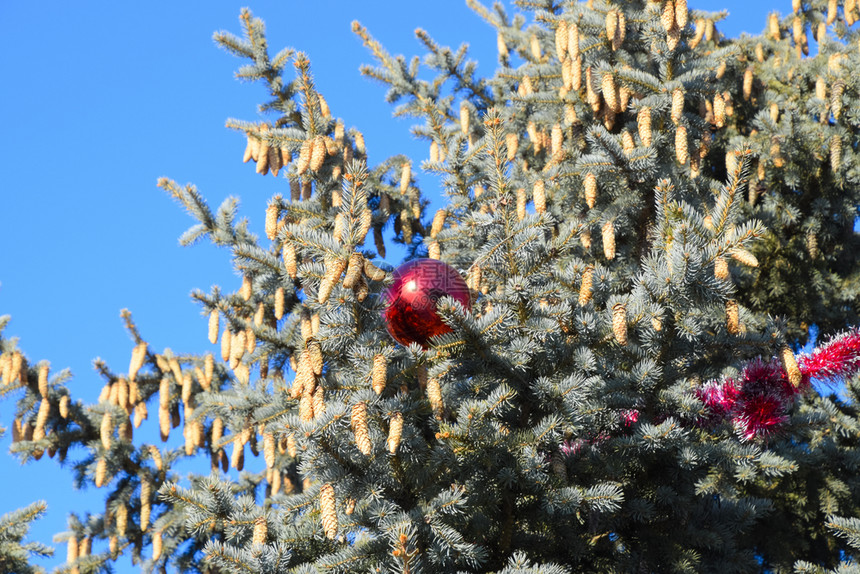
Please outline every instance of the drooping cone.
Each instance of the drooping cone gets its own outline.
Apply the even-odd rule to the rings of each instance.
[[[689,159],[689,155],[687,131],[685,126],[678,126],[676,130],[675,139],[675,146],[676,158],[678,162],[683,165],[687,163]]]
[[[725,126],[726,116],[726,103],[721,94],[719,92],[715,94],[713,102],[713,112],[714,124],[717,128],[721,128]]]
[[[535,211],[539,214],[546,213],[546,199],[545,184],[544,180],[540,179],[535,182],[533,189],[533,200]]]
[[[796,358],[788,345],[784,345],[781,349],[780,354],[780,359],[790,382],[794,387],[798,387],[802,381],[802,374],[799,368]]]
[[[587,206],[591,209],[595,206],[597,195],[597,181],[596,176],[590,172],[585,175],[584,182],[584,193]]]
[[[102,487],[105,483],[107,472],[107,461],[103,458],[99,458],[96,468],[95,473],[95,486],[98,488]]]
[[[639,109],[637,116],[637,122],[638,134],[643,146],[650,146],[652,141],[651,115],[651,111],[650,107],[644,106]]]
[[[338,521],[336,509],[336,503],[334,490],[332,484],[324,484],[320,491],[320,509],[321,521],[324,533],[327,538],[332,539],[336,537],[338,529]]]
[[[358,450],[366,456],[370,454],[372,449],[372,444],[369,435],[367,421],[366,402],[360,402],[352,406],[351,421]]]
[[[374,356],[371,376],[373,389],[377,395],[381,394],[385,388],[387,375],[387,361],[385,356],[381,354],[378,354]]]
[[[266,465],[266,467],[270,469],[274,467],[275,459],[275,447],[276,447],[274,435],[270,432],[265,432],[263,435],[263,446],[264,458]]]
[[[723,257],[717,257],[714,262],[714,270],[715,278],[721,280],[725,280],[729,278],[729,270],[727,260]]]
[[[443,405],[440,383],[438,377],[431,377],[427,380],[426,389],[428,398],[437,419],[440,419],[442,415]]]
[[[518,149],[518,138],[517,134],[513,133],[508,133],[505,137],[507,157],[507,161],[513,161],[516,157]]]
[[[680,88],[673,89],[671,100],[671,113],[670,111],[671,118],[674,124],[678,125],[683,114],[684,102],[684,91]]]
[[[586,304],[592,297],[593,291],[593,275],[594,271],[592,266],[588,266],[583,273],[579,292],[578,301],[579,305],[582,306]]]
[[[396,454],[400,444],[403,426],[403,415],[399,412],[395,412],[392,416],[390,423],[387,444],[388,449],[391,454]]]
[[[257,545],[265,544],[268,532],[266,518],[264,517],[260,517],[255,520],[252,537],[252,544]]]
[[[45,362],[40,365],[38,375],[38,387],[40,395],[43,399],[48,397],[48,387],[49,363]]]
[[[730,334],[735,335],[740,334],[739,311],[737,300],[728,300],[726,303],[726,322],[727,330]]]
[[[616,254],[616,248],[614,224],[610,221],[605,223],[602,228],[602,239],[604,254],[607,260],[613,260]]]
[[[749,100],[751,96],[753,84],[753,71],[751,67],[748,67],[745,71],[743,77],[742,90],[743,100]]]
[[[518,220],[522,221],[526,215],[527,198],[525,190],[522,188],[518,188],[516,191],[516,211]]]
[[[210,313],[209,321],[208,326],[208,338],[211,344],[215,344],[217,342],[219,333],[219,312],[214,308]],[[131,370],[129,374],[131,378]]]
[[[112,435],[113,427],[111,413],[106,412],[102,415],[102,419],[100,429],[100,436],[101,442],[105,450],[110,450],[112,441]]]
[[[627,327],[627,319],[626,306],[622,303],[618,303],[613,306],[613,315],[612,328],[615,339],[618,344],[622,346],[626,346],[628,342]]]

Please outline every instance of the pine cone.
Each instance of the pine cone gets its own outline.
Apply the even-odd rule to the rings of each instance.
[[[374,356],[371,373],[372,387],[377,395],[381,394],[385,388],[387,376],[387,360],[385,356],[381,354],[378,354]]]
[[[396,454],[400,444],[403,426],[403,415],[399,412],[395,412],[391,418],[389,429],[389,433],[387,441],[387,445],[388,449],[391,454]]]
[[[682,126],[678,126],[676,130],[675,139],[675,146],[676,158],[679,163],[683,165],[687,163],[689,159],[688,140],[686,127]]]
[[[728,300],[726,303],[726,323],[728,334],[736,335],[740,333],[739,312],[738,304],[736,300]]]
[[[358,450],[364,455],[369,456],[372,450],[372,444],[369,436],[367,420],[366,402],[360,402],[352,406],[351,423],[353,429]]]
[[[556,28],[555,35],[555,44],[557,57],[559,61],[564,61],[567,55],[569,32],[568,24],[566,20],[560,20]]]
[[[742,91],[743,99],[748,101],[751,97],[753,82],[753,71],[751,67],[749,67],[744,71],[742,87]]]
[[[726,105],[725,101],[720,93],[716,93],[714,96],[713,105],[713,114],[714,124],[717,128],[721,128],[725,126],[726,116]]]
[[[443,408],[443,404],[440,383],[438,377],[430,377],[427,382],[426,389],[427,394],[431,407],[434,412],[437,419],[441,419]]]
[[[687,0],[674,0],[674,8],[675,22],[678,28],[682,30],[686,27],[688,19],[688,12]]]
[[[401,195],[405,194],[409,188],[411,181],[411,163],[406,162],[402,164],[400,184],[400,187],[399,187]]]
[[[594,271],[593,267],[589,266],[584,271],[582,276],[579,293],[578,304],[583,307],[592,297],[593,291],[593,277]]]
[[[838,134],[834,134],[831,138],[829,147],[830,151],[830,158],[831,168],[833,172],[838,172],[841,166],[842,146],[843,146],[841,138]]]
[[[324,484],[320,491],[320,512],[322,527],[326,537],[333,540],[336,537],[338,529],[338,521],[336,509],[336,503],[334,490],[332,484]]]
[[[470,116],[468,107],[463,101],[460,106],[459,113],[459,121],[461,132],[466,135],[468,135],[470,128]]]
[[[263,450],[266,467],[270,469],[274,467],[275,461],[275,447],[276,447],[274,435],[270,432],[265,432],[263,435]]]
[[[96,468],[94,481],[97,488],[102,487],[106,483],[107,473],[107,461],[103,458],[99,458]]]
[[[563,141],[563,132],[561,127],[559,124],[555,124],[552,129],[551,134],[551,152],[553,161],[557,162],[561,162],[564,156]]]
[[[275,293],[274,302],[274,315],[277,320],[279,320],[283,317],[285,310],[285,292],[283,287],[278,287]]]
[[[47,398],[48,394],[48,381],[50,364],[48,362],[44,362],[40,364],[38,374],[38,388],[40,395],[43,399]],[[20,357],[20,354],[16,356]],[[20,372],[20,366],[19,369]]]
[[[621,138],[622,142],[622,147],[624,151],[625,155],[630,156],[635,149],[635,143],[632,134],[626,128],[622,130]]]
[[[544,181],[541,179],[535,182],[533,189],[533,202],[535,207],[535,211],[539,214],[546,213],[546,200],[545,185]]]
[[[516,156],[518,149],[518,138],[517,134],[513,133],[508,133],[505,137],[506,144],[507,158],[509,162],[514,160]]]
[[[266,518],[264,517],[260,517],[255,520],[252,537],[252,545],[260,545],[265,544],[268,532]]]
[[[604,253],[607,260],[611,260],[615,258],[616,252],[615,231],[613,222],[610,221],[605,223],[602,228],[602,238]]]
[[[568,29],[568,35],[567,48],[570,59],[574,61],[578,60],[580,55],[580,49],[579,42],[580,42],[578,26],[576,23],[570,23]]]
[[[100,429],[100,437],[103,448],[107,451],[109,451],[111,447],[113,429],[112,418],[110,412],[106,412],[102,415],[102,419]],[[38,428],[38,421],[37,423],[37,430]]]
[[[518,220],[522,221],[526,215],[527,196],[524,189],[518,188],[516,191],[516,211]]]
[[[343,287],[347,289],[352,289],[356,286],[363,271],[364,259],[360,253],[356,252],[350,256],[343,282]]]
[[[251,298],[252,292],[252,281],[249,275],[244,275],[242,285],[240,289],[239,293],[243,300],[247,301]]]
[[[684,102],[684,91],[680,88],[675,88],[672,93],[671,100],[671,110],[670,114],[672,120],[675,125],[678,125],[683,114]]]
[[[627,316],[625,303],[618,303],[613,306],[613,313],[612,328],[615,339],[618,344],[622,346],[626,346],[628,342],[627,327]]]
[[[637,122],[638,134],[642,143],[642,145],[647,147],[651,145],[652,139],[651,116],[651,107],[644,106],[639,109],[637,116]]]
[[[673,0],[664,0],[663,6],[660,18],[662,26],[667,34],[676,26],[675,17],[675,6]]]
[[[788,345],[783,345],[780,352],[780,357],[783,367],[786,371],[789,382],[795,387],[798,387],[802,382],[803,378],[796,359],[793,353]]]
[[[584,182],[584,194],[586,203],[589,208],[593,208],[596,203],[597,193],[597,181],[596,176],[590,172],[585,175]]]

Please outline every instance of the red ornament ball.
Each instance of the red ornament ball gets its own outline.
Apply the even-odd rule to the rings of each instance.
[[[454,268],[440,261],[432,259],[417,259],[403,264],[393,272],[393,282],[383,295],[386,307],[383,313],[383,319],[390,335],[401,344],[408,345],[414,342],[426,348],[431,337],[451,332],[451,328],[442,321],[437,312],[437,301],[444,296],[449,296],[461,303],[466,309],[470,309],[470,297],[469,290],[464,280]]]

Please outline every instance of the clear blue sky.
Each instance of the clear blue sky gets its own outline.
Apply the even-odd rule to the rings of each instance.
[[[285,179],[255,175],[252,164],[242,165],[243,137],[223,127],[226,117],[259,120],[255,106],[266,97],[262,86],[238,83],[232,76],[240,61],[215,47],[210,36],[219,28],[239,33],[238,14],[243,3],[213,2],[0,2],[0,61],[5,78],[0,98],[4,119],[0,144],[0,313],[13,315],[6,336],[18,336],[30,360],[50,359],[54,371],[67,367],[76,375],[70,385],[74,396],[94,403],[103,383],[91,368],[93,358],[102,357],[117,371],[126,372],[132,345],[119,317],[120,308],[129,307],[151,348],[193,352],[212,351],[206,340],[206,322],[188,295],[195,287],[207,290],[214,284],[238,288],[227,253],[203,244],[181,249],[176,239],[193,221],[154,184],[160,175],[195,184],[216,207],[228,194],[242,197],[242,212],[260,235],[266,198],[287,188]],[[317,85],[336,115],[364,132],[372,163],[401,152],[419,161],[427,157],[427,147],[411,139],[408,120],[395,120],[383,98],[385,89],[359,76],[358,67],[372,60],[350,29],[350,22],[358,18],[393,54],[423,54],[412,32],[422,26],[441,43],[456,46],[468,40],[481,74],[492,75],[496,62],[495,33],[460,0],[355,2],[346,0],[313,2],[253,2],[250,9],[267,22],[271,52],[287,45],[309,53]],[[35,524],[30,538],[51,544],[52,534],[64,530],[69,511],[101,511],[103,492],[72,490],[70,470],[46,459],[24,467],[8,454],[10,435],[0,441],[0,515],[40,498],[49,501],[49,515]],[[689,0],[692,8],[711,10],[728,9],[731,17],[719,28],[729,36],[762,30],[769,10],[790,11],[790,1]],[[438,181],[418,173],[422,190],[438,204]],[[48,569],[65,560],[65,545],[56,545],[56,557],[39,562]],[[0,425],[10,425],[12,404],[0,402]],[[126,561],[117,571],[134,571]]]

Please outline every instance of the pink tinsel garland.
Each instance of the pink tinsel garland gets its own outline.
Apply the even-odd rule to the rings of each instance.
[[[860,330],[854,329],[831,339],[828,343],[799,358],[798,364],[803,377],[802,383],[797,388],[789,382],[786,372],[778,359],[767,361],[756,359],[746,365],[739,376],[709,383],[696,391],[697,396],[708,409],[709,416],[703,423],[712,423],[727,419],[731,420],[741,435],[748,440],[758,437],[766,437],[774,432],[788,419],[787,412],[798,394],[808,388],[811,379],[833,381],[860,372]]]

